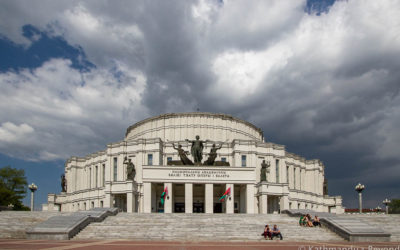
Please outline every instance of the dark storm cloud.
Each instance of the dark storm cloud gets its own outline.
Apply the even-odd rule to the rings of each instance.
[[[400,134],[398,130],[400,123],[399,73],[400,59],[400,7],[396,1],[325,1],[322,7],[313,1],[226,1],[199,0],[191,2],[183,1],[102,1],[73,1],[59,5],[43,0],[41,9],[32,9],[21,1],[2,1],[0,34],[15,42],[29,46],[35,42],[25,40],[20,30],[27,23],[50,35],[61,36],[71,45],[81,47],[90,62],[96,65],[96,69],[83,73],[73,69],[68,61],[54,61],[32,71],[27,70],[20,74],[10,72],[1,75],[1,81],[9,83],[3,90],[2,105],[14,101],[13,115],[0,113],[1,122],[0,135],[4,146],[0,152],[18,157],[36,147],[42,154],[39,159],[49,159],[93,152],[109,142],[121,140],[125,128],[148,116],[168,112],[194,111],[198,108],[202,111],[227,113],[249,121],[262,128],[268,141],[286,145],[288,151],[310,158],[320,158],[325,164],[330,186],[330,194],[343,194],[347,206],[356,206],[354,187],[360,181],[367,186],[365,198],[367,205],[375,207],[386,196],[393,196],[400,187],[395,180],[400,177]],[[48,108],[49,104],[41,103],[28,94],[32,92],[33,86],[39,86],[42,98],[64,111]],[[60,90],[68,94],[63,100],[58,94]],[[64,152],[54,150],[60,148],[59,141],[63,141]],[[17,143],[22,138],[27,138],[27,143],[21,145]],[[42,144],[35,143],[38,138],[46,138]],[[74,83],[70,88],[64,89],[66,82]],[[19,89],[10,83],[19,83]],[[13,152],[6,150],[11,144]],[[69,127],[61,126],[68,121]],[[25,115],[32,119],[21,119]],[[54,86],[54,79],[60,82]],[[78,86],[81,80],[85,86]]]

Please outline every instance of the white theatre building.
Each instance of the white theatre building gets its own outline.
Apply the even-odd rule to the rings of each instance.
[[[195,112],[165,114],[138,122],[127,129],[125,137],[122,141],[108,144],[105,150],[82,157],[72,157],[65,163],[66,192],[48,195],[48,203],[43,205],[43,210],[79,211],[99,207],[116,207],[129,213],[234,213],[276,213],[288,209],[308,209],[324,212],[343,213],[341,196],[332,197],[324,194],[324,164],[319,160],[310,160],[286,151],[284,146],[267,141],[263,136],[263,132],[251,123],[228,115],[211,113]],[[202,144],[202,161],[196,163],[192,151],[192,144],[198,134]],[[127,168],[129,159],[133,162],[136,173],[134,178],[128,178]],[[179,144],[185,152],[190,165],[184,164],[177,150]],[[217,150],[213,161],[209,161],[213,144]],[[224,201],[220,201],[220,197],[230,188],[230,193]],[[160,201],[163,190],[167,191],[164,204]],[[265,176],[262,180],[261,173]]]

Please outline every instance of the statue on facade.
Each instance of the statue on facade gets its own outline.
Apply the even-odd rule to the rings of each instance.
[[[65,174],[62,174],[61,177],[61,182],[62,192],[67,192],[67,181],[65,177]]]
[[[193,162],[187,157],[187,153],[189,153],[183,149],[182,150],[182,145],[179,144],[178,147],[174,147],[176,146],[173,144],[173,148],[176,149],[183,165],[193,165]]]
[[[268,162],[266,163],[264,159],[261,165],[260,182],[267,181],[267,173],[271,172],[270,171],[269,166],[270,168],[270,162]]]
[[[328,181],[325,177],[324,179],[323,186],[323,195],[328,195]]]
[[[217,150],[221,149],[222,147],[222,146],[221,144],[218,148],[214,143],[210,151],[208,158],[204,163],[203,165],[207,165],[210,166],[214,165],[216,157],[217,157]]]
[[[127,180],[131,180],[133,181],[135,177],[136,173],[135,166],[131,160],[131,159],[128,160],[126,156],[124,159],[124,164],[128,165],[127,166],[126,168],[127,172]]]
[[[201,165],[202,158],[202,154],[204,146],[203,143],[208,141],[209,140],[203,141],[199,140],[200,138],[197,134],[196,139],[197,140],[189,140],[187,139],[185,140],[192,143],[191,149],[191,153],[193,156],[194,163],[197,165]]]

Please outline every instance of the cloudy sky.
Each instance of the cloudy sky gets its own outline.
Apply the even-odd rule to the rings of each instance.
[[[39,186],[37,204],[46,202],[47,193],[57,193],[61,190],[59,182],[65,160],[72,155],[82,156],[105,148],[107,143],[121,141],[128,126],[145,118],[163,113],[197,111],[226,113],[249,121],[262,129],[267,141],[285,145],[287,150],[310,159],[321,159],[326,167],[330,195],[343,195],[345,207],[356,207],[357,195],[353,187],[359,182],[365,184],[364,200],[367,207],[382,206],[381,201],[385,198],[399,198],[400,182],[400,96],[400,1],[394,0],[335,1],[331,0],[283,0],[237,1],[233,0],[163,1],[106,1],[2,0],[0,6],[0,167],[7,165],[25,169],[29,183],[34,182]]]

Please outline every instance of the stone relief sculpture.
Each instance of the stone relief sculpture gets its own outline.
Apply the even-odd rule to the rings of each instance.
[[[203,143],[207,142],[209,140],[204,141],[200,140],[200,136],[196,135],[196,140],[189,140],[187,139],[185,140],[191,143],[192,143],[191,150],[191,154],[192,154],[195,165],[201,165],[202,158],[202,154],[204,146]]]
[[[62,192],[67,192],[67,181],[64,174],[62,174],[61,177],[61,182]]]
[[[136,173],[135,166],[131,160],[131,159],[128,160],[126,156],[124,159],[124,164],[125,164],[128,166],[126,167],[127,171],[127,180],[131,180],[133,181],[135,177]]]
[[[217,157],[217,150],[221,149],[222,147],[222,146],[221,144],[218,148],[214,143],[210,151],[208,159],[205,161],[203,165],[214,165],[216,157]]]
[[[182,150],[182,145],[179,144],[178,147],[174,147],[176,146],[173,144],[173,148],[176,149],[183,165],[194,165],[192,161],[187,157],[187,153],[189,152],[185,151],[184,150],[183,148]]]
[[[266,163],[264,159],[261,165],[260,182],[267,181],[267,173],[271,172],[270,171],[269,166],[270,168],[270,162],[268,162]]]

